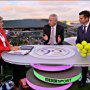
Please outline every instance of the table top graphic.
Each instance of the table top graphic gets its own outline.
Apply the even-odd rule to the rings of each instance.
[[[39,47],[34,50],[32,50],[34,51],[29,54],[33,56],[33,57],[45,59],[65,59],[69,57],[72,57],[75,53],[75,52],[70,46],[69,48],[66,46],[62,46],[64,45],[60,46],[55,46],[51,47],[53,46],[44,47],[40,48],[42,47]]]
[[[7,52],[3,52],[2,54],[2,58],[6,61],[4,62],[8,62],[14,64],[23,65],[38,64],[53,64],[62,65],[60,64],[65,65],[80,66],[90,66],[90,56],[88,56],[85,58],[82,57],[78,51],[76,46],[66,45],[51,45],[53,46],[49,45],[31,45],[29,46],[34,46],[34,47],[29,54],[25,55],[19,55],[11,54]],[[46,50],[43,50],[44,49]]]

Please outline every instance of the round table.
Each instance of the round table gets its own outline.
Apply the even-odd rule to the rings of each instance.
[[[54,64],[61,65],[59,64],[66,65],[81,66],[90,66],[90,56],[89,56],[85,58],[81,57],[81,56],[78,52],[77,48],[75,46],[67,45],[63,45],[64,46],[66,46],[68,48],[72,48],[75,52],[75,54],[71,57],[66,58],[62,59],[52,59],[54,58],[50,59],[38,58],[31,55],[30,54],[24,55],[10,54],[12,53],[4,52],[2,54],[2,58],[6,61],[4,62],[8,62],[14,64],[23,65],[38,64]],[[49,47],[54,47],[52,48],[57,47],[58,47],[62,46],[61,44],[60,46],[58,45],[54,46],[46,45],[28,45],[30,46],[34,46],[33,50],[30,52],[30,53],[34,51],[36,48],[40,48],[41,46],[41,48],[46,47],[44,48],[51,46]]]
[[[84,58],[82,58],[78,52],[76,47],[75,46],[67,45],[59,45],[61,46],[57,45],[30,45],[25,47],[29,47],[34,46],[34,48],[29,53],[24,55],[25,54],[19,54],[7,52],[3,52],[2,54],[2,58],[7,62],[14,64],[23,65],[30,65],[31,63],[32,68],[33,69],[31,69],[27,72],[26,77],[27,78],[26,80],[29,86],[33,88],[33,89],[40,90],[56,90],[60,89],[65,90],[69,88],[72,84],[74,82],[80,78],[81,76],[81,71],[80,67],[71,67],[74,66],[86,66],[90,65],[90,57]],[[61,68],[58,70],[54,68],[51,71],[50,67],[63,67],[61,66],[62,64],[64,68],[65,66],[65,68],[66,69],[61,69]],[[41,69],[40,71],[41,66],[43,66],[44,65],[45,67],[49,67],[49,70],[45,69]],[[57,75],[61,75],[61,79],[60,77],[56,78],[57,76]],[[62,79],[63,80],[65,79],[64,83],[61,83]],[[56,77],[51,77],[55,75]],[[73,72],[72,74],[71,76],[71,72]],[[57,82],[58,80],[58,83],[55,83]],[[67,69],[66,67],[68,67]],[[67,76],[66,74],[67,72]],[[48,77],[46,76],[48,75]],[[68,76],[69,74],[69,78]],[[54,80],[55,82],[53,82]],[[36,66],[38,67],[35,67]],[[46,78],[47,77],[47,80]]]

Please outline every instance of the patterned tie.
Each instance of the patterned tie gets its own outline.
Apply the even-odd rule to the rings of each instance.
[[[83,26],[83,39],[86,40],[86,26]]]
[[[83,30],[85,34],[86,32],[86,26],[83,26]]]
[[[54,27],[52,27],[51,30],[51,34],[50,45],[54,45]]]

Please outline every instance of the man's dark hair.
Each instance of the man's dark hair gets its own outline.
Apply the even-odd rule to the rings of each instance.
[[[82,11],[78,14],[80,15],[84,15],[84,17],[86,17],[90,18],[90,11],[86,10]]]

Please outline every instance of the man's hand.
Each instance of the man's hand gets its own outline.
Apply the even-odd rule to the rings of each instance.
[[[62,42],[61,41],[61,38],[59,34],[58,36],[58,43]]]
[[[43,38],[46,42],[48,40],[48,36],[45,34],[44,34]]]

